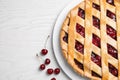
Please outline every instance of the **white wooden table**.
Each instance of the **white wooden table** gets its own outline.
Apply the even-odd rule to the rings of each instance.
[[[53,74],[49,76],[46,74],[46,70],[42,71],[39,71],[38,68],[41,63],[43,63],[44,60],[41,59],[40,61],[37,60],[35,56],[35,54],[40,52],[40,51],[44,46],[45,39],[46,39],[49,34],[51,35],[53,27],[58,15],[63,8],[70,2],[73,0],[0,0],[0,80],[49,80],[53,77],[56,77],[57,80],[69,80],[69,78],[62,72],[58,75],[57,76]],[[47,48],[49,51],[47,55],[41,58],[46,59],[47,57],[51,59],[51,64],[47,66],[46,65],[46,69],[51,67],[51,68],[55,69],[53,68],[59,67],[55,59],[54,54],[52,50],[51,39],[48,40]]]

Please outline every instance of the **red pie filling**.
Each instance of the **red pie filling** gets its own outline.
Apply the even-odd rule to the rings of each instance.
[[[118,75],[118,71],[113,65],[109,63],[108,65],[109,67],[109,72],[115,76],[117,77]]]
[[[92,52],[91,56],[91,60],[99,66],[101,67],[101,57],[93,52]]]
[[[100,6],[94,3],[93,2],[92,7],[100,11]]]
[[[63,42],[64,40],[67,44],[68,42],[68,33],[65,32],[65,36],[63,38]]]
[[[84,70],[84,68],[83,64],[78,61],[77,59],[74,59],[75,64],[81,69]]]
[[[93,71],[92,72],[92,76],[98,77],[100,78],[102,77]]]
[[[75,49],[79,52],[83,54],[84,54],[84,45],[79,42],[76,40],[75,43]]]
[[[108,51],[108,55],[109,54],[115,58],[118,59],[118,54],[117,50],[113,47],[111,45],[107,44]],[[101,67],[101,57],[93,52],[92,52],[91,56],[91,60],[99,66]],[[115,30],[111,27],[109,25],[105,25],[107,26],[107,34],[113,38],[113,39],[117,40],[116,31],[117,30]],[[75,49],[79,52],[83,54],[84,54],[84,45],[79,42],[76,40],[75,43]],[[76,26],[76,32],[78,32],[81,36],[85,37],[85,31],[84,27],[80,25],[77,23]],[[101,47],[100,44],[100,39],[97,35],[93,34],[92,43],[98,47],[100,48]],[[114,66],[109,63],[108,66],[109,64],[109,72],[115,76],[118,76],[118,71]],[[93,16],[93,24],[96,28],[100,29],[100,21],[97,17]],[[107,12],[107,16],[115,21],[116,21],[116,15],[110,11],[108,9]],[[84,19],[85,19],[85,11],[83,9],[79,8],[78,12],[78,16],[79,16]],[[74,59],[75,64],[81,69],[84,70],[84,67],[82,63],[81,63],[76,59]],[[68,35],[66,32],[65,35],[63,38],[63,39],[67,44],[68,42]],[[94,8],[100,11],[100,6],[96,4],[93,3],[93,8]],[[93,71],[92,72],[92,76],[100,77],[100,78],[102,77]],[[114,0],[107,0],[108,3],[114,5]],[[69,22],[68,25],[69,27]]]
[[[112,12],[108,10],[107,11],[107,16],[115,21],[116,21],[116,15]]]
[[[117,59],[118,59],[118,52],[114,47],[109,44],[107,44],[107,47],[108,51],[107,49],[108,53],[109,54],[113,57]]]
[[[116,37],[117,33],[116,35],[116,30],[111,27],[112,26],[106,25],[107,27],[107,31],[106,31],[109,36],[116,40],[117,40],[117,35]]]
[[[85,11],[83,9],[79,8],[78,11],[78,16],[79,16],[84,19],[85,19]]]
[[[77,22],[76,27],[76,32],[78,32],[81,36],[85,37],[85,28],[79,24]]]
[[[92,36],[93,38],[92,39],[92,43],[98,47],[100,48],[101,47],[100,44],[101,46],[100,42],[101,42],[99,37],[97,35],[93,34]]]
[[[99,29],[100,29],[100,21],[97,17],[93,16],[93,26],[94,26]]]
[[[114,0],[107,0],[108,3],[112,5],[114,5]]]

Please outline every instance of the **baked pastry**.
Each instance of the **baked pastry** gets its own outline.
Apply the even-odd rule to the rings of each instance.
[[[63,23],[60,34],[60,41],[62,52],[64,56],[67,61],[72,67],[76,72],[83,76],[85,76],[91,79],[96,80],[120,80],[120,0],[86,0],[80,3],[74,8],[69,12],[64,22]]]

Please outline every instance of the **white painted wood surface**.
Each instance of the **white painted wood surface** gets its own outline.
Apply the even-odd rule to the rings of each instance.
[[[39,71],[38,68],[41,63],[43,63],[43,61],[42,59],[39,61],[36,59],[35,54],[41,52],[39,51],[43,48],[45,40],[47,36],[48,35],[52,33],[53,26],[56,20],[58,15],[63,8],[70,2],[73,0],[0,0],[0,80],[49,80],[53,77],[56,77],[57,79],[58,80],[69,80],[69,78],[62,72],[58,75],[57,76],[53,74],[49,76],[46,74],[46,70],[42,71]],[[47,47],[49,51],[49,53],[45,56],[42,58],[44,59],[48,57],[51,59],[51,64],[47,66],[46,65],[46,69],[50,67],[54,68],[58,67],[58,65],[53,54],[51,42],[51,39],[49,39],[48,42]]]

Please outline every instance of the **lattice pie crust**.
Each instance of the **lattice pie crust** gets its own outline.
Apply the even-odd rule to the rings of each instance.
[[[67,61],[72,67],[76,72],[83,76],[85,76],[91,79],[96,80],[120,80],[120,0],[85,0],[79,4],[69,12],[62,26],[60,34],[60,42],[62,51],[64,56]]]

